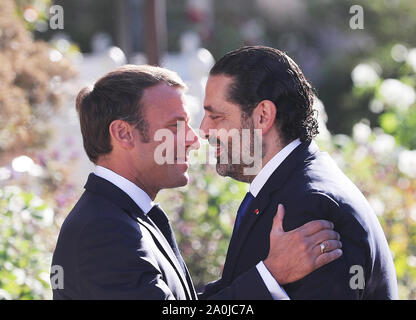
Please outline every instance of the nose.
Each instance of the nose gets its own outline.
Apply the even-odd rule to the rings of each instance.
[[[203,119],[202,120],[200,127],[200,136],[205,139],[208,139],[209,137],[209,120],[206,115],[205,115]]]
[[[186,135],[185,144],[187,150],[196,150],[200,148],[200,144],[198,136],[193,129],[189,126],[187,126],[187,131]]]

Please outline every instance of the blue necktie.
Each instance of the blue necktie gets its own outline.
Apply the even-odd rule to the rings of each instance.
[[[248,191],[242,202],[238,210],[235,224],[234,231],[235,232],[236,232],[240,225],[244,216],[245,216],[247,210],[251,202],[254,198],[254,196],[249,192]]]

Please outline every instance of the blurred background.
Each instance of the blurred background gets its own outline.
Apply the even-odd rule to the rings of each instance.
[[[243,0],[237,1],[201,0],[3,0],[0,9],[0,299],[51,299],[49,273],[51,259],[61,224],[82,192],[88,174],[93,168],[84,154],[75,106],[75,97],[82,86],[91,85],[106,72],[126,63],[159,65],[175,70],[189,85],[188,104],[197,127],[203,115],[202,104],[204,86],[208,73],[215,61],[227,52],[243,45],[268,45],[287,52],[299,65],[317,91],[316,107],[319,111],[320,134],[317,140],[321,148],[329,152],[343,170],[357,185],[368,199],[383,227],[395,261],[401,299],[416,299],[416,100],[416,2],[412,0],[343,1],[327,0]],[[179,244],[196,286],[217,279],[221,273],[237,209],[247,189],[247,185],[219,177],[212,166],[195,164],[190,169],[190,184],[184,188],[162,191],[156,199],[170,215]]]

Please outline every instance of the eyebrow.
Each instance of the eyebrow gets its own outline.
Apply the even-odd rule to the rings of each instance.
[[[213,106],[207,105],[209,106],[204,106],[204,110],[210,112],[215,112],[213,108],[211,107]]]
[[[173,118],[167,121],[169,122],[166,123],[173,123],[178,121],[182,121],[189,122],[190,120],[190,116],[180,115],[181,116],[176,116]]]
[[[204,106],[204,110],[207,112],[214,113],[214,114],[223,115],[228,113],[223,110],[215,110],[212,106],[208,105],[209,106]]]

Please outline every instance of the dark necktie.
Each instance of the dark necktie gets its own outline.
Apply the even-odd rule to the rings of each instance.
[[[182,257],[179,251],[173,231],[170,225],[169,220],[167,216],[163,210],[156,204],[152,208],[147,215],[154,223],[159,229],[162,233],[165,238],[168,242],[176,256],[185,274],[187,274],[185,265]]]
[[[248,191],[242,202],[238,210],[234,228],[234,233],[236,232],[240,225],[244,217],[251,202],[254,198],[254,196],[249,192]]]

